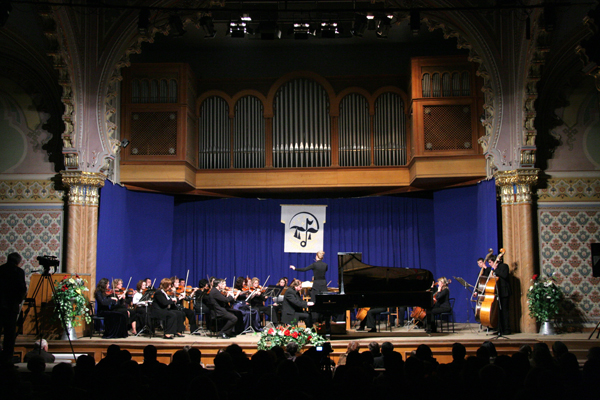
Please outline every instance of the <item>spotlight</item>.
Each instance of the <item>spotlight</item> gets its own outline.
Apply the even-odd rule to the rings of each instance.
[[[170,32],[170,36],[176,37],[180,37],[183,36],[186,32],[185,28],[184,30],[183,22],[180,16],[175,14],[172,14],[169,18]]]
[[[356,13],[353,27],[351,31],[352,35],[355,36],[362,37],[366,29],[368,24],[368,20],[366,16],[363,14],[357,14]]]
[[[200,24],[206,33],[204,37],[207,38],[214,38],[216,35],[216,31],[214,25],[213,18],[210,16],[202,16],[200,20]]]
[[[410,23],[409,21],[411,31],[414,36],[418,35],[418,34],[420,30],[420,12],[417,10],[412,10],[410,13]]]
[[[242,14],[241,21],[249,22],[253,20],[252,19],[249,14]]]
[[[120,144],[121,148],[126,148],[130,143],[130,141],[126,139],[123,139]]]
[[[6,23],[12,10],[12,6],[8,0],[1,0],[0,3],[0,28],[5,26]]]
[[[296,23],[295,22],[293,31],[294,33],[294,38],[297,39],[303,40],[308,39],[309,33],[310,24],[306,23]]]
[[[246,23],[241,21],[237,22],[232,21],[229,25],[229,33],[232,38],[243,38],[245,37],[246,29]]]
[[[338,24],[334,22],[324,22],[322,23],[321,24],[321,37],[324,38],[335,38],[338,33],[339,35]]]
[[[148,34],[150,23],[150,9],[147,7],[143,7],[140,11],[138,19],[138,30],[139,34],[144,35]]]
[[[384,38],[384,39],[388,37],[389,30],[391,29],[391,18],[388,17],[390,16],[386,16],[377,21],[376,37],[380,38]]]

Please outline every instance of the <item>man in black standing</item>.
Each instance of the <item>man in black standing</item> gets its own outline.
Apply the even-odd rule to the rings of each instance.
[[[499,278],[497,284],[497,293],[499,302],[498,335],[507,335],[511,334],[509,315],[509,309],[510,297],[512,293],[510,283],[510,273],[509,266],[501,261],[502,253],[496,257],[491,257],[488,262],[491,268],[494,270],[494,274]]]
[[[0,357],[0,361],[4,364],[12,362],[16,337],[16,323],[22,302],[26,295],[27,289],[24,270],[20,266],[22,259],[21,255],[17,253],[12,253],[8,255],[6,263],[0,266],[0,280],[3,284],[3,289],[0,293],[0,326],[4,332],[3,349]]]

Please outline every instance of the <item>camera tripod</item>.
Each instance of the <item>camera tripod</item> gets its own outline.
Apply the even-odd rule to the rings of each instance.
[[[52,293],[52,297],[54,297],[56,293],[53,280],[52,279],[52,275],[49,271],[49,266],[44,266],[44,272],[41,274],[40,279],[37,283],[32,296],[26,300],[28,306],[30,309],[32,302],[35,312],[35,319],[36,333],[41,340],[44,335],[40,328],[39,317],[37,313],[36,302],[36,297],[42,286],[45,281],[50,286]],[[67,336],[73,357],[75,361],[76,357],[70,335],[68,333],[68,328],[65,320],[63,311],[61,307],[58,307],[59,313],[59,318],[62,324],[64,331],[67,332]],[[28,308],[27,312],[30,310]]]

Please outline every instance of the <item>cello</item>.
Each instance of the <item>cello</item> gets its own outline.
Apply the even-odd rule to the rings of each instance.
[[[493,272],[494,268],[498,263],[505,253],[505,249],[501,248],[486,279],[481,292],[477,299],[476,316],[475,314],[476,321],[482,325],[493,329],[497,327],[498,317],[498,300],[496,292],[497,288],[498,277],[495,276]],[[485,258],[489,259],[489,255]],[[480,284],[478,281],[478,287]]]

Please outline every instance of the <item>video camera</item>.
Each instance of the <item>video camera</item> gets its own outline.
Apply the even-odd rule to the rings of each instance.
[[[38,256],[37,259],[39,263],[39,265],[43,267],[44,271],[43,274],[47,276],[50,272],[50,267],[58,267],[59,265],[59,261],[57,257],[55,256],[49,256],[46,255],[42,256]]]

